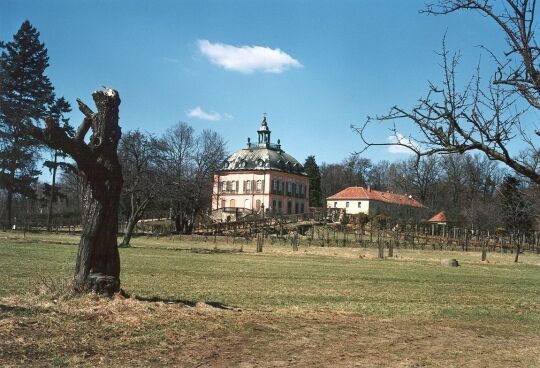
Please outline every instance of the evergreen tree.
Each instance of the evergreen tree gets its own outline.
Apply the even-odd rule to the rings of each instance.
[[[507,230],[512,233],[522,233],[531,230],[534,222],[533,207],[531,202],[526,196],[520,188],[520,182],[516,177],[510,176],[506,176],[500,190],[501,196],[501,213],[502,219]]]
[[[306,160],[304,166],[305,171],[309,178],[309,183],[310,187],[309,190],[309,203],[310,207],[322,207],[321,181],[321,176],[319,168],[315,160],[315,156],[311,155]]]
[[[29,135],[26,127],[30,124],[37,122],[44,118],[49,106],[54,100],[53,88],[49,79],[43,74],[48,66],[47,48],[39,40],[39,32],[26,20],[10,42],[0,44],[0,121],[0,187],[7,192],[7,222],[11,227],[13,197],[17,194],[28,196],[35,194],[31,186],[35,181],[39,171],[35,168],[38,157],[38,146],[36,140]]]

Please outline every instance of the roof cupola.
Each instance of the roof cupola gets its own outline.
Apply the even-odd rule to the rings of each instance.
[[[262,121],[261,126],[258,131],[258,141],[259,145],[265,147],[269,147],[271,141],[270,140],[271,131],[269,130],[266,119],[266,113],[265,113]]]

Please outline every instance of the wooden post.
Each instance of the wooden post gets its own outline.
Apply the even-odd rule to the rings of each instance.
[[[488,240],[487,240],[482,243],[482,254],[481,259],[482,261],[486,261],[487,257],[487,246]]]
[[[377,241],[378,249],[378,257],[379,259],[383,259],[384,257],[384,245],[380,238],[378,235]],[[379,236],[379,232],[378,234]]]
[[[388,253],[388,257],[393,257],[393,246],[394,248],[393,242],[391,239],[389,242]]]
[[[261,233],[257,233],[257,241],[256,252],[258,253],[263,251],[264,238]]]
[[[298,231],[296,232],[295,232],[292,240],[293,244],[293,251],[298,251],[298,247],[299,237]]]

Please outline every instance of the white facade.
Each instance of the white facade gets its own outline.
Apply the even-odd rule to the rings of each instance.
[[[350,200],[352,199],[343,200],[327,200],[327,208],[333,208],[344,209],[347,214],[357,214],[362,213],[369,214],[370,200]]]

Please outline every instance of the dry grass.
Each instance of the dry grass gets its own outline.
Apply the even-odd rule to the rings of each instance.
[[[117,297],[111,300],[88,296],[70,299],[55,303],[39,297],[7,297],[0,306],[0,366],[46,365],[51,366],[145,366],[156,367],[167,365],[194,367],[204,366],[221,367],[310,367],[315,366],[338,367],[360,366],[365,367],[536,367],[540,365],[540,345],[536,343],[539,331],[536,327],[522,322],[492,321],[429,320],[413,318],[398,318],[367,317],[356,314],[327,311],[308,311],[296,308],[283,309],[270,312],[217,309],[201,303],[192,308],[181,304],[151,303]]]

